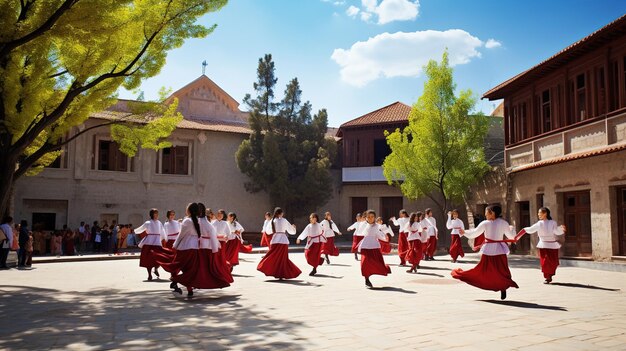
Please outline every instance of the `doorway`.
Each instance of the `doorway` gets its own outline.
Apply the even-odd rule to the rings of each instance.
[[[357,213],[359,213],[363,214],[368,208],[368,198],[366,197],[352,197],[351,200],[351,205],[352,219],[353,221]]]
[[[564,216],[567,229],[567,234],[565,238],[564,252],[565,256],[582,257],[590,257],[592,253],[591,236],[591,221],[590,198],[590,191],[577,191],[563,193]]]
[[[518,220],[518,225],[519,229],[530,226],[531,222],[530,203],[529,201],[523,201],[517,202]],[[518,254],[530,254],[530,239],[529,235],[524,235],[515,245],[512,249],[513,253]]]
[[[618,187],[617,190],[617,198],[618,232],[619,251],[618,254],[620,256],[626,256],[626,187]]]

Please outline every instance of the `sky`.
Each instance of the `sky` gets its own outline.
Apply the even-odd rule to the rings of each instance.
[[[279,100],[287,83],[296,76],[299,80],[304,100],[310,101],[315,111],[326,108],[329,116],[329,126],[334,127],[397,101],[412,105],[422,93],[425,79],[422,68],[431,59],[439,60],[447,47],[458,91],[470,89],[477,99],[476,111],[490,114],[499,101],[480,100],[481,96],[491,88],[539,63],[626,13],[626,0],[537,0],[515,1],[489,0],[482,1],[454,0],[231,0],[220,11],[208,14],[198,21],[206,26],[217,24],[215,31],[206,38],[189,40],[181,47],[170,52],[166,64],[158,75],[143,82],[140,89],[148,100],[157,99],[160,87],[178,90],[202,74],[202,61],[207,60],[206,75],[240,103],[247,93],[254,95],[253,87],[259,58],[272,53],[278,80],[276,91]],[[137,92],[119,91],[119,98],[137,98]],[[243,103],[239,108],[247,110]]]

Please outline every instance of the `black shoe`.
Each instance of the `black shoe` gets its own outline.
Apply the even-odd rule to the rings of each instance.
[[[500,291],[501,293],[501,300],[505,300],[507,295],[506,290],[502,290]]]
[[[193,297],[193,290],[189,291],[188,290],[187,297],[189,298]]]
[[[355,260],[359,261],[357,260],[359,260],[357,253],[355,253]]]
[[[152,275],[149,275],[148,277],[148,281],[152,281],[153,280]]]
[[[330,261],[328,255],[326,255],[326,263],[329,264],[330,264]]]
[[[366,278],[365,283],[366,286],[370,288],[374,287],[373,286],[369,279],[370,278]]]
[[[432,255],[430,258],[431,261],[435,261],[434,257]]]
[[[178,287],[176,282],[171,282],[170,287],[172,289],[176,289]]]
[[[544,284],[550,284],[552,282],[552,278],[547,278],[546,280],[545,278]]]
[[[160,275],[156,267],[154,270],[154,273],[158,279],[160,276]]]
[[[309,276],[313,276],[317,273],[316,268],[312,268],[314,269],[309,273]]]
[[[182,289],[178,287],[177,287],[171,292],[176,296],[181,296],[182,294]]]

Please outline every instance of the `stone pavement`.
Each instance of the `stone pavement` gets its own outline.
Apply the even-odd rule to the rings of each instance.
[[[433,262],[424,262],[418,274],[408,274],[405,267],[397,267],[397,256],[386,256],[386,261],[392,264],[393,274],[387,277],[373,276],[372,281],[377,288],[370,290],[364,287],[358,264],[350,254],[344,254],[318,269],[319,275],[311,277],[302,253],[291,253],[291,258],[304,272],[297,280],[280,282],[264,276],[255,270],[260,254],[242,255],[242,265],[235,267],[235,285],[222,290],[199,290],[193,299],[176,298],[169,292],[167,279],[147,283],[145,270],[139,267],[137,260],[84,261],[35,265],[31,271],[0,271],[0,349],[16,350],[25,349],[94,350],[106,349],[141,350],[386,350],[626,350],[626,277],[625,273],[592,270],[574,267],[559,267],[554,285],[544,285],[537,261],[511,257],[512,274],[521,289],[510,289],[507,300],[499,301],[499,293],[480,290],[452,279],[448,273],[452,267],[471,268],[478,258],[470,254],[463,263],[451,264],[444,255]]]

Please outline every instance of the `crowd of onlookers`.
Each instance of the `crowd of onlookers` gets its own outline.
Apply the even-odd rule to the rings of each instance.
[[[6,269],[8,253],[12,251],[17,251],[18,261],[18,268],[29,267],[32,263],[32,255],[46,255],[65,256],[80,255],[87,253],[99,253],[118,254],[122,250],[136,247],[140,240],[139,235],[134,234],[131,224],[117,224],[114,220],[110,225],[106,221],[100,224],[95,220],[91,226],[82,221],[78,228],[73,230],[64,225],[63,229],[52,231],[36,229],[30,230],[26,220],[22,220],[18,223],[13,223],[13,217],[5,216],[0,224],[0,269]]]

